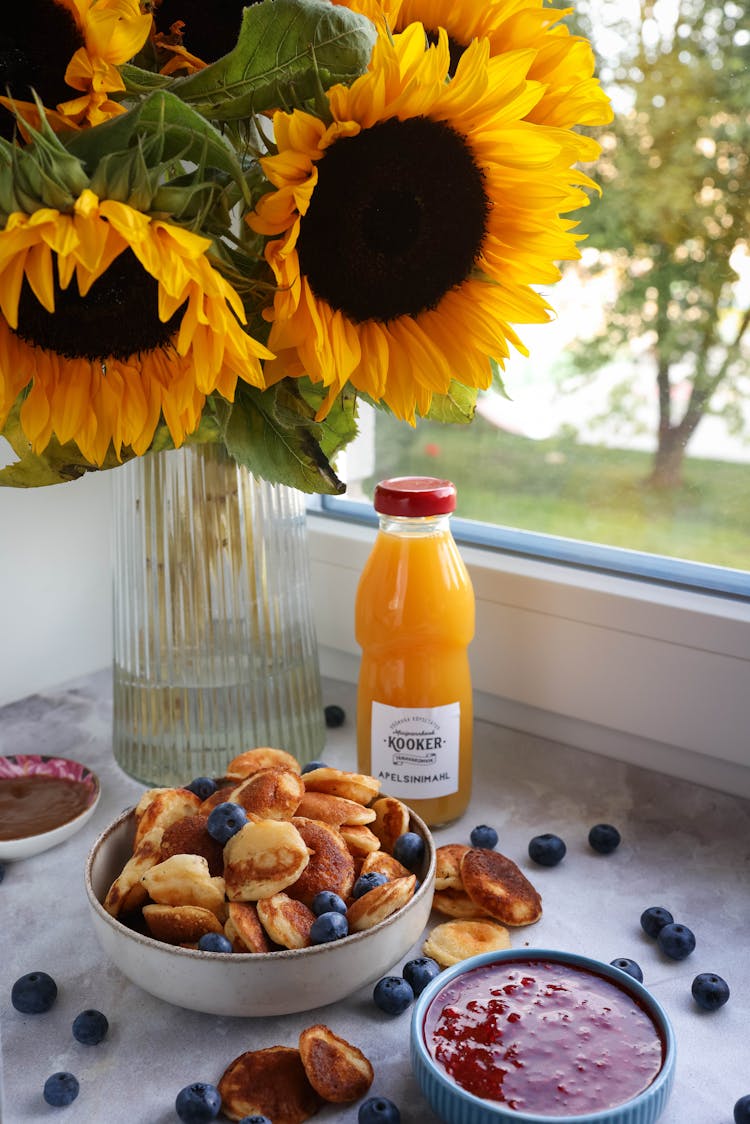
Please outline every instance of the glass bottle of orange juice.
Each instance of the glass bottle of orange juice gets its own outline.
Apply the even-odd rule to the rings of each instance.
[[[402,799],[432,827],[448,823],[465,812],[471,792],[473,707],[468,648],[474,633],[475,603],[470,579],[451,532],[449,519],[456,506],[456,488],[451,482],[429,477],[399,477],[378,483],[373,501],[380,520],[379,531],[359,582],[355,610],[355,636],[362,650],[357,703],[358,769],[380,778],[383,792]]]

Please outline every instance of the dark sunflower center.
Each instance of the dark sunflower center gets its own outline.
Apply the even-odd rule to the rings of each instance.
[[[242,20],[242,10],[258,0],[161,0],[158,6],[154,5],[154,20],[158,32],[168,34],[172,25],[178,21],[183,21],[183,43],[187,50],[205,62],[215,61],[233,49],[236,43]]]
[[[464,137],[447,125],[423,116],[402,121],[394,119],[379,123],[354,137],[337,140],[318,163],[318,179],[309,209],[301,220],[298,247],[301,268],[315,295],[356,322],[371,320],[385,321],[435,308],[445,294],[466,280],[479,255],[486,230],[489,205],[482,176]]]
[[[0,91],[4,96],[7,87],[18,100],[30,101],[30,89],[35,89],[47,107],[53,107],[75,95],[75,91],[64,82],[64,74],[73,55],[85,42],[71,13],[52,0],[13,0],[3,6],[0,28]],[[0,114],[0,134],[8,140],[12,137],[15,125],[14,117],[4,108]]]
[[[55,313],[51,314],[39,303],[26,280],[21,290],[17,334],[28,344],[54,352],[68,359],[86,359],[94,361],[110,357],[123,361],[134,355],[167,347],[178,328],[182,314],[181,308],[165,323],[158,319],[158,283],[140,264],[131,250],[124,250],[92,286],[85,297],[81,297],[74,279],[64,291],[55,280]]]

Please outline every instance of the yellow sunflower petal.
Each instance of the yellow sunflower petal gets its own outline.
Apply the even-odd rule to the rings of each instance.
[[[572,131],[573,122],[606,117],[588,46],[556,26],[564,12],[545,8],[540,0],[490,0],[488,10],[473,3],[468,27],[472,34],[451,78],[447,31],[455,35],[454,5],[446,0],[384,0],[390,19],[415,21],[376,41],[369,70],[349,86],[334,86],[327,95],[332,120],[324,135],[305,113],[277,115],[277,153],[264,163],[272,189],[261,199],[249,221],[254,230],[269,236],[265,256],[277,280],[269,345],[282,358],[268,368],[274,378],[285,363],[289,374],[305,373],[330,389],[326,404],[347,380],[409,421],[429,407],[432,394],[446,392],[452,377],[476,387],[488,387],[492,377],[490,357],[502,361],[513,347],[526,350],[511,324],[547,322],[551,310],[531,286],[554,282],[559,276],[558,261],[577,257],[579,236],[565,214],[588,203],[589,178],[574,167],[577,160],[593,154],[595,142]],[[392,119],[439,121],[464,140],[467,156],[479,172],[486,203],[485,234],[475,248],[474,268],[419,313],[361,316],[348,315],[345,288],[337,308],[316,294],[309,279],[301,274],[298,247],[304,247],[306,217],[319,183],[312,175],[342,137],[351,138]],[[426,48],[424,27],[439,34],[436,46]],[[346,207],[346,184],[340,185],[342,209]],[[355,276],[353,262],[341,277]],[[467,5],[459,0],[455,7],[468,13]]]
[[[62,444],[73,440],[91,463],[102,463],[111,448],[118,457],[127,445],[140,454],[147,450],[162,415],[177,443],[198,425],[206,395],[218,390],[231,401],[238,378],[263,387],[262,359],[270,359],[274,353],[244,330],[245,309],[240,295],[210,261],[211,241],[190,231],[142,213],[121,202],[103,199],[86,190],[76,201],[71,215],[43,208],[30,215],[12,214],[0,234],[0,414],[4,418],[21,391],[26,390],[20,423],[35,451],[41,452],[54,434]],[[89,333],[98,323],[95,304],[89,318],[86,305],[90,288],[127,249],[135,258],[123,267],[144,270],[154,285],[154,319],[164,323],[179,315],[180,322],[172,338],[159,337],[151,350],[140,344],[136,353],[123,357],[110,354],[110,334],[100,340],[100,358],[92,360]],[[81,354],[75,358],[77,341],[69,345],[75,355],[60,354],[17,334],[19,295],[25,279],[37,300],[55,316],[55,271],[58,285],[65,290],[76,281],[75,299],[80,301]],[[74,316],[68,298],[65,316]]]

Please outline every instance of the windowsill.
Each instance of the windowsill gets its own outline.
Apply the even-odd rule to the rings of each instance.
[[[750,604],[734,599],[686,591],[630,578],[614,577],[552,562],[529,560],[493,551],[462,547],[477,595],[477,634],[470,650],[477,716],[737,794],[750,796],[750,690]],[[359,650],[353,634],[354,600],[358,578],[375,534],[374,529],[310,514],[309,519],[310,554],[322,672],[350,681],[356,681]]]

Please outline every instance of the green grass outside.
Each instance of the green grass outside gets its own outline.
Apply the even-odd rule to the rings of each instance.
[[[478,416],[470,426],[419,422],[416,431],[379,413],[376,425],[376,469],[372,482],[390,475],[428,474],[454,479],[459,491],[457,514],[464,518],[739,569],[750,569],[750,465],[694,458],[685,460],[684,487],[673,493],[657,493],[645,483],[653,460],[649,453],[580,445],[568,437],[537,441],[502,432]]]

